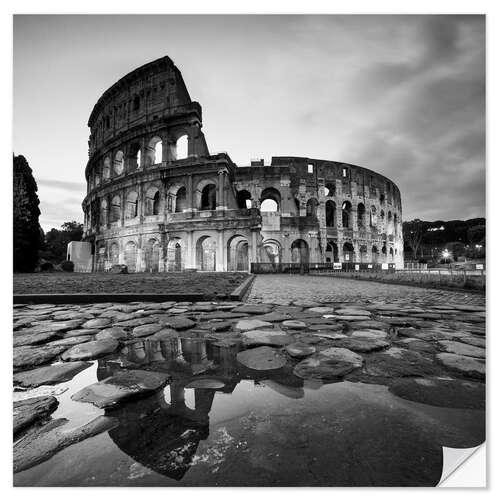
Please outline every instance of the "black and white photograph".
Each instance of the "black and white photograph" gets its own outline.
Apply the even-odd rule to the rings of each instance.
[[[486,125],[486,14],[12,14],[13,177],[11,186],[13,231],[12,278],[13,287],[12,338],[12,484],[16,487],[214,487],[441,487],[467,458],[484,448],[486,440]]]

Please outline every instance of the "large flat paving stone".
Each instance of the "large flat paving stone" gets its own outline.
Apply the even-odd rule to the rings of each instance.
[[[90,422],[80,427],[67,429],[61,428],[68,421],[65,419],[58,419],[50,422],[42,427],[31,432],[15,443],[13,457],[14,472],[19,472],[28,469],[49,459],[58,452],[70,445],[109,430],[119,424],[116,418],[105,416],[99,416]]]
[[[35,345],[45,343],[53,339],[59,338],[59,334],[58,331],[46,331],[48,332],[34,333],[27,333],[21,334],[15,333],[13,337],[13,347],[28,345]]]
[[[115,340],[97,340],[74,346],[67,350],[61,357],[65,361],[92,360],[114,352],[117,350],[119,343]]]
[[[484,383],[453,379],[433,378],[406,378],[395,380],[389,387],[390,391],[399,397],[413,401],[433,406],[452,408],[471,409],[484,409],[486,396]]]
[[[334,343],[340,347],[346,348],[355,352],[370,352],[384,349],[390,347],[390,343],[382,338],[370,337],[365,337],[360,336],[356,337],[346,337],[339,340]]]
[[[68,348],[74,345],[80,344],[93,340],[93,336],[81,336],[77,337],[70,337],[56,340],[48,343],[47,345],[52,346],[67,346]]]
[[[170,318],[160,321],[160,324],[167,327],[172,328],[176,330],[185,330],[194,327],[197,323],[188,318],[175,316]]]
[[[155,391],[163,387],[166,383],[168,379],[167,375],[163,373],[140,370],[127,370],[116,374],[101,381],[84,388],[72,396],[72,400],[83,402],[89,402],[100,408],[110,408],[132,398],[145,395]]]
[[[485,349],[480,347],[475,346],[454,341],[439,341],[438,344],[442,349],[449,353],[450,353],[462,356],[467,356],[479,358],[485,358]]]
[[[267,304],[247,304],[236,307],[232,311],[233,313],[256,314],[266,314],[272,312],[272,306]]]
[[[47,364],[67,349],[67,346],[22,346],[13,348],[13,366],[15,371],[32,368],[41,365]]]
[[[154,324],[148,324],[135,327],[132,331],[132,336],[135,337],[146,337],[154,334],[159,331],[163,329],[163,325],[152,323]]]
[[[43,385],[49,385],[58,384],[72,379],[77,374],[83,370],[91,366],[90,362],[76,361],[74,362],[59,363],[50,366],[46,366],[26,371],[15,373],[13,377],[14,385],[29,388],[34,388]]]
[[[309,357],[300,362],[294,367],[293,372],[297,377],[304,379],[317,379],[325,381],[335,381],[339,380],[345,375],[362,366],[362,358],[347,349],[337,349],[337,352],[330,351],[329,355],[324,355],[324,351]]]
[[[265,346],[255,348],[242,351],[237,354],[237,361],[249,369],[261,371],[273,370],[281,368],[285,366],[287,361],[285,356],[278,350]]]
[[[286,352],[292,357],[301,359],[309,356],[315,353],[316,349],[312,345],[302,342],[295,342],[290,344],[285,347]]]
[[[114,327],[104,329],[98,333],[95,337],[96,340],[122,340],[128,337],[127,333],[125,329],[121,327],[114,326]]]
[[[273,326],[272,323],[258,319],[244,319],[237,321],[235,325],[235,329],[245,331],[250,330],[254,330],[262,328],[268,328]]]
[[[485,365],[484,360],[467,356],[463,356],[451,353],[440,353],[435,356],[439,362],[447,368],[468,377],[481,379],[485,379]]]
[[[56,398],[52,396],[45,396],[43,397],[36,397],[14,402],[13,407],[13,427],[14,435],[23,429],[30,426],[37,421],[45,418],[56,410],[58,406],[58,402]]]
[[[243,343],[247,346],[268,346],[281,347],[294,342],[295,339],[284,331],[272,329],[261,329],[259,330],[246,331],[242,333]]]
[[[87,322],[83,323],[82,328],[90,328],[88,329],[97,328],[104,328],[112,323],[110,318],[95,318],[97,319],[88,320]]]

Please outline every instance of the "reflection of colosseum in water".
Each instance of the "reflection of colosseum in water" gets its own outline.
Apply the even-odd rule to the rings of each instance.
[[[385,177],[362,167],[337,162],[297,157],[273,157],[270,165],[265,165],[263,160],[251,162],[251,166],[237,167],[226,153],[210,154],[202,130],[202,114],[200,104],[191,100],[180,72],[167,56],[143,66],[128,74],[107,90],[98,101],[90,116],[89,160],[86,169],[88,191],[83,203],[86,241],[92,244],[94,270],[104,270],[115,264],[127,264],[129,271],[176,271],[187,269],[222,271],[248,270],[251,263],[327,263],[340,262],[403,265],[403,249],[400,193],[396,185]]]

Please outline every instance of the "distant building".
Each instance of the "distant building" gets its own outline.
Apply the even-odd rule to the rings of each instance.
[[[89,158],[85,173],[89,192],[83,201],[84,219],[84,239],[92,244],[93,270],[106,270],[115,264],[126,264],[129,271],[163,272],[190,269],[222,271],[249,270],[251,263],[312,263],[339,262],[384,264],[393,262],[399,268],[403,267],[403,252],[401,198],[398,187],[387,178],[363,167],[338,162],[298,157],[273,157],[270,166],[258,159],[245,167],[237,167],[226,153],[210,155],[202,129],[202,110],[200,104],[191,100],[180,72],[168,57],[163,57],[129,73],[106,91],[97,102],[90,116]]]

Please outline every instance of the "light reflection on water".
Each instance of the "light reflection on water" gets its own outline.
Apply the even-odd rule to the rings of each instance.
[[[119,425],[108,432],[69,447],[42,464],[14,476],[16,485],[371,485],[435,485],[441,476],[441,446],[468,447],[477,445],[484,440],[484,412],[433,407],[400,399],[380,385],[341,382],[324,385],[317,381],[305,381],[292,375],[292,365],[273,372],[252,372],[237,364],[236,355],[241,346],[222,346],[200,339],[173,339],[167,342],[141,341],[124,347],[120,353],[98,361],[65,384],[70,389],[59,397],[60,405],[52,418],[69,418],[68,426],[79,426],[104,413],[118,419]],[[90,404],[71,401],[71,394],[124,368],[147,369],[169,373],[172,379],[165,389],[145,398],[131,401],[113,410],[102,411]],[[184,388],[190,381],[208,378],[223,382],[225,387],[217,390]]]

